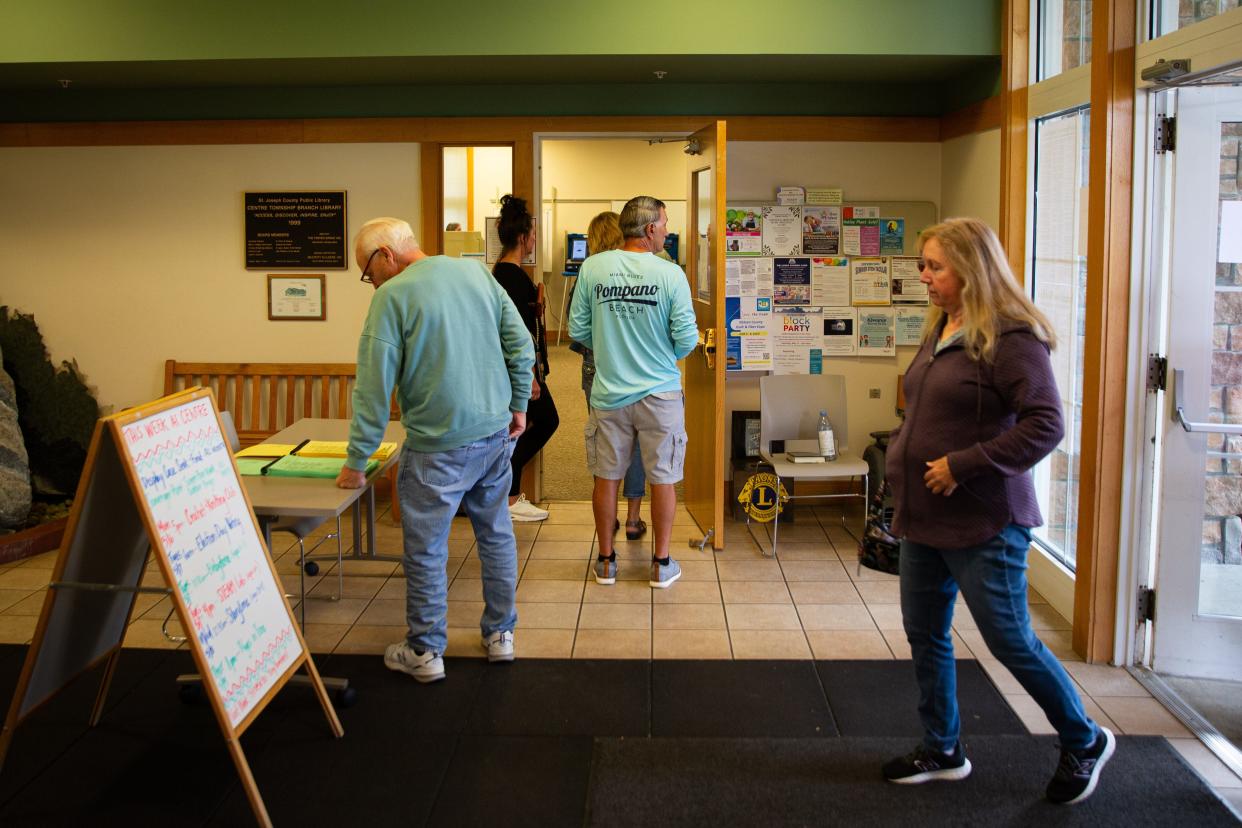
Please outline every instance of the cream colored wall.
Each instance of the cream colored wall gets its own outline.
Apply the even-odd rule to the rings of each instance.
[[[567,233],[586,233],[590,220],[600,212],[613,209],[613,201],[623,202],[636,195],[651,195],[666,202],[669,231],[678,233],[684,248],[686,168],[681,142],[649,145],[645,139],[547,140],[542,142],[542,181],[543,215],[551,214],[551,236],[545,249],[551,252],[541,263],[548,294],[548,329],[560,328],[559,317],[565,279],[560,275],[565,258],[565,237]]]
[[[475,147],[473,151],[474,163],[473,193],[475,230],[485,233],[485,218],[499,216],[499,201],[501,196],[512,192],[513,165],[513,151],[511,147]]]
[[[988,131],[955,138],[942,143],[942,180],[940,204],[942,218],[958,216],[973,216],[981,219],[999,231],[1000,189],[1000,130],[994,129]]]
[[[727,190],[729,202],[772,202],[779,185],[828,186],[843,188],[846,202],[864,204],[868,201],[941,201],[941,145],[933,143],[776,142],[729,142],[727,165]],[[869,432],[894,427],[898,421],[895,411],[897,376],[914,356],[914,347],[902,347],[894,357],[832,357],[825,360],[824,372],[844,375],[847,385],[848,449],[859,456],[870,442]],[[726,399],[726,428],[730,428],[733,410],[759,410],[759,373],[729,375]],[[879,392],[877,400],[869,397],[873,389]]]
[[[358,334],[371,296],[349,254],[349,271],[326,271],[326,321],[268,322],[266,272],[243,269],[243,191],[347,190],[347,245],[363,221],[382,215],[398,216],[419,227],[419,149],[417,144],[294,145],[0,149],[0,303],[34,315],[55,362],[74,359],[97,389],[100,404],[118,408],[141,403],[162,393],[163,360],[354,362]]]

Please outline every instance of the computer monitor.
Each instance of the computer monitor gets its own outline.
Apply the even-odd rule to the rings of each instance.
[[[679,262],[679,238],[677,233],[668,233],[664,245],[664,249],[674,262]]]
[[[567,234],[566,249],[566,256],[567,260],[576,261],[581,261],[587,258],[588,252],[587,238],[586,234],[571,233]]]

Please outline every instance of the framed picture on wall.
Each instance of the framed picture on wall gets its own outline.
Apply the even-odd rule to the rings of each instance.
[[[284,275],[268,274],[268,319],[278,321],[321,321],[326,319],[325,278],[323,274]]]
[[[747,459],[758,459],[760,450],[760,412],[736,410],[732,414],[732,427],[731,432],[732,456],[734,460]]]

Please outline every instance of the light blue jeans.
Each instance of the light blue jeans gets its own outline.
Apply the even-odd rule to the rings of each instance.
[[[977,546],[960,549],[940,549],[902,540],[900,563],[900,588],[903,623],[911,649],[920,693],[919,712],[925,733],[923,742],[930,748],[950,753],[959,740],[960,722],[956,693],[956,667],[950,630],[958,587],[990,651],[1004,665],[1045,712],[1065,748],[1077,750],[1091,746],[1099,729],[1087,715],[1066,671],[1032,631],[1028,609],[1026,571],[1031,532],[1012,523],[993,538]]]
[[[439,452],[417,452],[407,445],[402,452],[398,485],[404,541],[403,567],[407,584],[407,641],[411,647],[443,653],[447,644],[447,583],[448,534],[459,504],[463,505],[474,529],[477,553],[481,562],[484,606],[480,629],[484,637],[498,631],[512,631],[516,624],[515,594],[517,579],[516,545],[507,501],[511,478],[510,460],[515,443],[503,430],[457,449]]]

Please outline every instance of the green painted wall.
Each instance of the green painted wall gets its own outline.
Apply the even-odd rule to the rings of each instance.
[[[999,0],[683,0],[624,0],[617,3],[491,0],[458,3],[436,0],[126,0],[6,0],[0,4],[0,64],[91,61],[210,60],[272,58],[441,55],[716,54],[899,54],[998,55],[1001,14]]]

